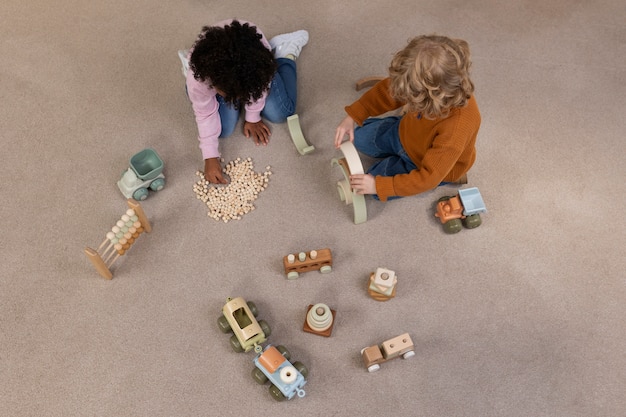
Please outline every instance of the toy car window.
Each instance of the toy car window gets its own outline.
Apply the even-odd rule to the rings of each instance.
[[[244,308],[240,308],[233,312],[233,316],[237,322],[241,329],[243,329],[253,323],[247,314]]]

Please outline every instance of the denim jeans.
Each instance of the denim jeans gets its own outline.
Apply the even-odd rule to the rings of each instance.
[[[295,61],[285,58],[277,58],[278,67],[277,71],[270,84],[269,93],[266,98],[265,107],[260,114],[272,123],[280,123],[285,122],[287,118],[295,113],[297,97],[297,82],[296,65]],[[239,116],[240,111],[233,106],[226,103],[220,95],[216,95],[219,103],[219,112],[222,128],[219,138],[226,138],[232,134],[236,126]]]
[[[381,159],[368,168],[367,173],[376,176],[391,176],[408,173],[413,170],[417,169],[415,163],[411,160],[402,146],[399,136],[399,130],[400,117],[396,116],[381,118],[368,118],[361,127],[356,127],[354,134],[354,145],[360,152],[371,157]],[[396,199],[402,197],[392,196],[388,200]],[[449,182],[442,182],[438,185],[442,185],[451,184]],[[378,195],[372,196],[378,200]]]
[[[371,166],[366,172],[372,175],[391,176],[408,173],[417,168],[404,149],[401,144],[398,130],[400,117],[393,116],[384,118],[370,118],[365,121],[362,126],[355,129],[354,136],[354,145],[360,152],[371,157],[380,159]]]

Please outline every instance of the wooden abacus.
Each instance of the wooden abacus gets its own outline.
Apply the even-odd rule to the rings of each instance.
[[[128,209],[106,235],[106,237],[97,250],[87,247],[85,248],[84,252],[99,274],[103,277],[110,280],[113,276],[111,268],[121,255],[122,257],[142,232],[151,232],[151,226],[139,202],[131,198],[127,200]]]

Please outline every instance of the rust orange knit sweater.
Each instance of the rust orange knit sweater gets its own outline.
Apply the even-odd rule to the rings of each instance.
[[[456,181],[472,167],[476,156],[475,143],[481,120],[480,113],[473,95],[465,107],[453,109],[447,118],[431,120],[419,116],[416,112],[404,114],[399,125],[399,135],[401,143],[408,155],[418,168],[407,174],[402,174],[391,177],[376,176],[376,191],[381,201],[386,201],[389,196],[411,196],[435,188],[443,181]],[[386,78],[375,85],[358,100],[344,109],[359,126],[369,117],[379,116],[387,112],[401,108],[404,104],[393,99],[389,93],[390,78]]]

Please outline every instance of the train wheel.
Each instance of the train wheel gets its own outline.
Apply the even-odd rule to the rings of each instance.
[[[218,326],[220,330],[224,333],[228,333],[231,329],[230,325],[226,319],[227,318],[223,315],[221,315],[218,319]]]
[[[293,366],[302,374],[305,379],[308,377],[308,373],[309,373],[308,369],[302,362],[298,361],[297,361],[293,363]]]
[[[267,376],[258,368],[254,367],[251,374],[253,379],[260,385],[261,385],[265,384],[268,380]]]
[[[272,384],[269,388],[270,393],[271,395],[275,400],[280,402],[286,400],[286,398],[282,392],[276,386]]]

